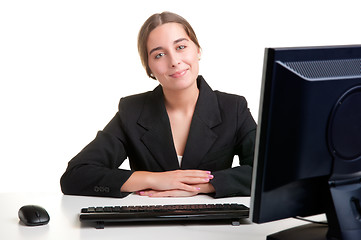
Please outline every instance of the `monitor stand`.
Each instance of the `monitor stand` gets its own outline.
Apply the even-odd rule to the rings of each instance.
[[[328,227],[329,226],[320,224],[314,223],[310,223],[312,224],[307,224],[300,226],[281,231],[267,236],[267,240],[327,240],[326,234],[327,235]]]
[[[316,224],[307,224],[302,226],[289,229],[267,236],[267,240],[327,240],[337,240],[341,239],[346,240],[357,240],[361,239],[361,182],[360,175],[356,178],[346,179],[340,180],[342,181],[331,179],[329,182],[330,188],[330,192],[332,196],[332,200],[327,207],[326,214],[328,225]]]

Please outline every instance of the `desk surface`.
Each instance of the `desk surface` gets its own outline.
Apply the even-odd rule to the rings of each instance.
[[[0,193],[1,212],[0,217],[0,239],[9,239],[16,240],[18,239],[51,240],[55,239],[70,240],[84,239],[88,240],[95,239],[130,239],[155,239],[159,240],[164,239],[180,240],[189,239],[205,239],[209,240],[216,239],[227,239],[265,240],[267,235],[291,227],[305,224],[305,222],[293,219],[284,220],[263,224],[253,224],[249,219],[245,219],[240,226],[233,226],[230,224],[177,224],[132,226],[126,225],[106,226],[105,229],[96,229],[93,227],[81,224],[78,217],[81,208],[93,206],[136,205],[169,204],[200,203],[241,203],[249,206],[249,198],[230,198],[216,199],[206,196],[199,196],[187,198],[152,198],[135,195],[131,195],[123,199],[91,197],[67,196],[61,194],[47,193]],[[50,221],[48,225],[35,227],[29,227],[20,223],[18,217],[18,211],[21,206],[29,204],[40,205],[46,209],[50,216]],[[324,216],[320,215],[312,218],[319,220],[323,220]]]

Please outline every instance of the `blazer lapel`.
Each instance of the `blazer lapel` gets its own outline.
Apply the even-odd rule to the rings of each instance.
[[[143,110],[139,119],[138,124],[148,130],[142,137],[141,140],[145,145],[162,168],[162,171],[168,171],[172,170],[179,169],[179,165],[176,152],[174,146],[172,134],[170,124],[164,103],[164,99],[163,92],[161,86],[157,86],[154,90],[145,103]]]
[[[202,77],[200,75],[197,80],[199,91],[199,95],[193,116],[184,154],[181,167],[183,169],[197,169],[200,163],[218,137],[213,131],[212,128],[218,125],[222,122],[217,98],[215,94]],[[158,86],[152,93],[146,101],[141,115],[138,121],[139,125],[148,130],[142,137],[141,140],[145,145],[162,168],[162,171],[167,171],[179,169],[179,164],[177,158],[177,154],[175,149],[169,120],[164,103],[164,99],[162,87]]]
[[[198,99],[192,121],[184,154],[182,161],[181,168],[184,169],[197,169],[200,163],[218,137],[216,133],[211,129],[218,125],[222,122],[216,94],[212,90],[200,75],[198,78],[198,86],[200,91]]]

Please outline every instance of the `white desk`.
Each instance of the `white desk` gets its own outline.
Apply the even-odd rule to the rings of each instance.
[[[263,224],[252,224],[249,219],[245,219],[240,226],[207,224],[186,224],[130,226],[115,225],[109,226],[105,225],[105,229],[99,229],[81,224],[78,217],[81,208],[93,206],[136,205],[197,203],[223,203],[232,202],[241,203],[249,206],[249,198],[232,198],[216,199],[206,196],[199,196],[188,198],[155,198],[143,197],[136,195],[131,195],[123,199],[71,196],[67,196],[60,194],[40,193],[0,193],[1,212],[0,217],[0,239],[9,240],[27,239],[42,240],[51,240],[55,239],[68,240],[72,240],[83,239],[87,240],[96,239],[100,240],[115,239],[126,239],[131,240],[144,239],[148,240],[155,239],[189,240],[196,239],[216,240],[225,239],[265,240],[267,235],[291,227],[306,224],[302,221],[291,219],[284,220]],[[22,225],[19,221],[18,216],[18,211],[21,206],[30,204],[39,205],[46,209],[50,216],[50,221],[48,225],[35,227],[30,227]],[[324,220],[324,215],[316,216],[316,220]]]

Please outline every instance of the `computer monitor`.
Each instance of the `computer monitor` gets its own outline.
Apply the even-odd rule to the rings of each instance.
[[[352,46],[338,46],[291,48],[267,48],[265,52],[264,69],[263,75],[256,144],[251,201],[251,220],[256,223],[263,223],[296,216],[309,216],[326,212],[328,226],[324,232],[322,227],[314,227],[313,238],[316,231],[325,239],[325,234],[336,239],[361,239],[361,75],[361,44]],[[307,228],[295,235],[289,230],[290,239],[308,239],[304,234]],[[268,238],[276,240],[276,234]],[[278,236],[287,236],[284,232]]]

